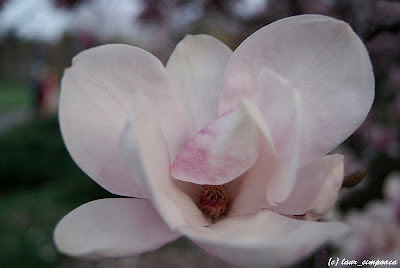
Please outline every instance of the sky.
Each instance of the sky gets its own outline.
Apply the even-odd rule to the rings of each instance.
[[[35,40],[47,42],[57,42],[65,32],[71,32],[79,30],[87,30],[95,33],[100,39],[105,38],[113,38],[117,36],[125,36],[134,35],[137,31],[133,25],[134,19],[141,10],[140,1],[136,0],[121,0],[117,1],[101,0],[89,1],[85,2],[72,11],[60,8],[56,8],[51,0],[10,0],[5,3],[3,8],[0,12],[0,35],[13,30],[17,36],[24,39]]]
[[[54,42],[60,39],[64,31],[69,31],[72,19],[72,14],[64,10],[55,8],[50,0],[12,0],[6,2],[3,8],[0,12],[0,34],[3,34],[11,30],[15,32],[18,37],[35,40],[39,40],[51,42]]]
[[[19,37],[24,39],[48,42],[55,42],[59,41],[65,32],[76,32],[83,31],[93,33],[98,39],[103,41],[112,40],[123,40],[132,41],[132,39],[145,38],[149,38],[144,35],[154,32],[157,35],[168,35],[171,29],[183,28],[192,21],[198,18],[204,13],[201,4],[202,0],[197,0],[188,5],[184,8],[174,7],[167,7],[169,12],[168,23],[157,29],[138,23],[136,19],[139,14],[143,11],[143,1],[139,0],[88,0],[70,10],[55,7],[53,0],[7,0],[0,12],[0,37],[6,33],[12,31]],[[268,4],[268,0],[243,0],[234,2],[233,11],[244,17],[250,16],[260,10]],[[153,43],[151,37],[149,43]]]

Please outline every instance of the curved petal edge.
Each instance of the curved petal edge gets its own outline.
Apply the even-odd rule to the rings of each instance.
[[[171,231],[151,205],[150,201],[144,199],[124,198],[114,198],[110,199],[102,199],[89,202],[77,208],[65,216],[57,225],[54,232],[54,241],[59,251],[72,256],[81,256],[93,258],[113,258],[126,257],[145,252],[157,249],[167,243],[177,239],[180,235]]]

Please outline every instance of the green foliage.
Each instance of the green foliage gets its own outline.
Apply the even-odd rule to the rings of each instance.
[[[0,113],[2,113],[14,110],[21,108],[27,108],[33,102],[32,98],[33,98],[32,93],[29,89],[29,84],[25,82],[11,81],[0,81]]]
[[[78,167],[71,161],[69,156],[62,141],[55,118],[45,120],[41,120],[33,121],[22,127],[13,130],[0,136],[0,167],[1,173],[0,182],[0,186],[3,191],[12,188],[29,188],[40,185],[42,183],[56,179],[65,179],[77,175],[83,178]]]
[[[81,171],[72,160],[66,150],[59,131],[56,117],[44,120],[31,122],[26,125],[9,131],[0,136],[0,255],[0,267],[49,267],[53,267],[65,259],[54,247],[52,239],[52,233],[57,222],[67,213],[76,207],[91,200],[112,196]]]

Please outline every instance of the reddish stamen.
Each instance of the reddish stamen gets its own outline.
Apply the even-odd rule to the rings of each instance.
[[[203,213],[207,214],[211,218],[215,219],[225,214],[227,210],[229,203],[229,195],[224,186],[222,185],[203,185],[203,191],[200,196],[199,203],[199,207]]]

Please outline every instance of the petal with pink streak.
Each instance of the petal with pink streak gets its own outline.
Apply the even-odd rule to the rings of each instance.
[[[180,235],[171,231],[151,205],[150,201],[142,199],[126,198],[114,198],[110,199],[101,199],[87,203],[77,208],[65,216],[58,224],[55,229],[54,236],[54,240],[57,247],[60,251],[68,255],[77,256],[82,256],[94,258],[110,258],[125,257],[157,249],[167,243],[177,239]]]
[[[245,101],[245,106],[252,120],[257,126],[260,131],[259,139],[260,147],[257,159],[253,166],[240,177],[240,181],[235,194],[232,198],[232,203],[230,208],[228,211],[228,215],[242,215],[255,213],[267,203],[267,194],[268,186],[272,185],[269,181],[273,180],[274,176],[283,175],[284,173],[282,169],[286,171],[292,167],[287,164],[288,162],[280,159],[272,141],[270,129],[265,120],[262,113],[255,104],[249,101]]]
[[[208,35],[187,35],[176,47],[167,64],[166,69],[170,78],[179,101],[180,101],[190,124],[191,136],[196,134],[208,123],[218,117],[218,111],[220,91],[222,86],[223,74],[227,62],[232,52],[227,46],[218,40]]]
[[[141,191],[132,180],[128,165],[125,164],[119,144],[119,138],[123,128],[123,124],[131,105],[134,93],[139,90],[143,92],[155,106],[155,110],[162,116],[162,126],[172,155],[178,151],[186,138],[184,115],[179,109],[170,87],[166,71],[161,62],[149,53],[141,49],[125,45],[106,45],[84,51],[74,58],[72,67],[66,70],[62,81],[59,112],[59,117],[62,134],[68,150],[75,161],[88,175],[103,187],[113,193],[121,195],[143,197],[148,197],[147,193]]]
[[[369,57],[364,45],[358,37],[346,23],[329,17],[318,15],[302,15],[279,20],[259,30],[244,41],[234,52],[229,60],[225,74],[225,78],[220,100],[220,115],[234,107],[244,98],[256,100],[260,73],[262,69],[267,67],[289,82],[291,86],[297,90],[303,111],[303,127],[300,137],[301,145],[299,151],[301,163],[307,163],[327,153],[348,137],[361,125],[370,109],[374,96],[374,78]],[[278,115],[276,119],[268,122],[271,129],[280,129],[279,133],[272,134],[274,140],[285,134],[285,129],[281,129],[274,124],[281,122]],[[283,102],[276,105],[282,106],[282,113],[287,105]]]
[[[342,223],[334,222],[327,223],[323,222],[314,222],[302,220],[297,220],[277,214],[271,211],[263,210],[256,214],[232,217],[228,217],[208,227],[186,227],[179,230],[192,240],[208,253],[218,257],[228,262],[245,267],[280,267],[292,264],[306,256],[327,241],[339,238],[348,231],[348,227]]]
[[[140,174],[141,181],[149,193],[154,206],[172,230],[179,226],[191,225],[196,226],[207,226],[210,222],[204,216],[193,201],[191,196],[180,189],[188,187],[180,187],[170,175],[170,161],[168,147],[158,120],[153,107],[143,94],[137,93],[136,99],[125,125],[121,138],[121,142],[126,160],[132,168],[133,174]]]
[[[254,165],[246,173],[236,196],[228,213],[231,215],[241,215],[255,212],[268,204],[275,207],[281,202],[288,198],[294,186],[298,165],[299,133],[301,133],[302,111],[296,90],[290,86],[286,80],[268,68],[261,69],[259,84],[258,103],[258,108],[253,108],[261,114],[259,124],[267,128],[269,133],[267,139],[261,141],[260,146],[260,150],[258,158]],[[273,122],[276,128],[274,129],[267,127],[267,122]],[[276,155],[270,153],[272,147],[276,151]],[[278,137],[277,133],[284,133]],[[284,108],[280,103],[285,103]]]
[[[227,183],[243,174],[247,169],[253,165],[257,157],[259,144],[258,139],[258,127],[251,118],[251,114],[247,111],[246,104],[242,104],[208,124],[194,137],[186,144],[174,161],[171,171],[171,175],[178,180],[200,184],[219,185]]]
[[[292,215],[303,215],[304,218],[311,220],[316,220],[318,219],[328,212],[336,200],[342,184],[344,171],[344,159],[343,155],[329,155],[322,157],[303,167],[299,168],[295,184],[291,193],[288,199],[281,203],[275,208],[269,207],[279,214]]]

